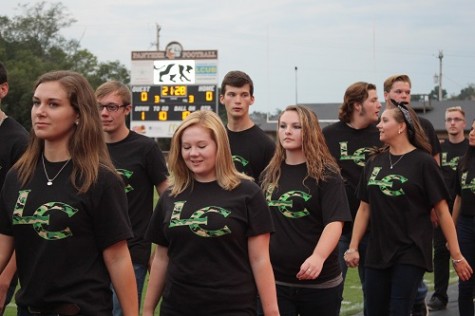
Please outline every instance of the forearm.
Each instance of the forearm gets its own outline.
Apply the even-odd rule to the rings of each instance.
[[[437,213],[439,220],[439,224],[446,239],[449,249],[452,259],[458,259],[462,257],[458,242],[457,234],[456,233],[454,221],[453,221],[448,209],[448,206],[445,200],[440,201],[434,208]]]
[[[335,249],[341,236],[342,231],[343,227],[343,222],[332,222],[327,224],[324,229],[320,237],[314,250],[314,254],[320,257],[324,262],[328,257]]]
[[[11,260],[12,255],[14,250],[13,237],[8,235],[0,234],[0,249],[3,249],[0,253],[0,274],[4,272],[7,268],[7,266]],[[15,262],[15,268],[16,266],[16,260]]]
[[[457,195],[454,202],[452,213],[452,219],[455,226],[457,225],[457,222],[458,218],[460,215],[461,197],[458,195]]]
[[[103,254],[104,260],[110,276],[112,284],[119,300],[124,315],[129,316],[135,316],[139,314],[138,295],[135,274],[126,241],[121,241],[105,249]]]
[[[370,206],[368,203],[361,201],[355,219],[353,227],[352,236],[349,247],[351,249],[357,250],[360,242],[364,235],[367,229],[368,224],[370,215]]]
[[[262,235],[256,236],[249,238],[249,258],[255,281],[264,313],[264,315],[279,315],[275,281],[273,272],[269,256],[269,234]]]
[[[146,293],[145,298],[143,309],[143,316],[153,316],[156,308],[160,300],[165,282],[166,273],[168,266],[168,261],[167,248],[161,246],[157,246],[154,252],[153,260],[152,260],[150,272],[148,285]]]
[[[0,288],[4,289],[2,288],[8,289],[17,269],[16,262],[16,258],[15,253],[13,253],[10,260],[7,265],[3,271],[0,275]]]

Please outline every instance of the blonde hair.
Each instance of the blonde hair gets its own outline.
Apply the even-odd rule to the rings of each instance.
[[[452,106],[454,107],[450,107],[446,109],[445,114],[452,112],[457,112],[461,113],[464,118],[465,118],[465,113],[461,106]]]
[[[224,189],[229,191],[235,188],[240,184],[242,179],[247,179],[252,180],[252,178],[243,174],[238,172],[233,161],[229,142],[225,128],[218,115],[211,111],[205,110],[192,112],[180,125],[175,132],[172,139],[168,160],[170,175],[169,180],[171,195],[176,196],[192,185],[194,179],[192,171],[188,168],[181,154],[182,142],[182,135],[187,128],[194,126],[199,126],[208,130],[212,139],[216,144],[216,163],[215,168],[218,185]]]
[[[383,86],[385,92],[390,92],[390,91],[393,86],[395,82],[404,82],[408,83],[411,88],[412,86],[412,84],[410,79],[408,75],[402,74],[397,74],[387,78],[384,82]]]
[[[309,176],[318,182],[326,180],[328,170],[333,173],[340,174],[340,170],[338,165],[328,148],[318,121],[317,115],[312,111],[306,107],[298,105],[292,106],[287,107],[279,116],[277,127],[278,131],[282,114],[288,111],[296,111],[300,120],[302,131],[302,150],[305,156],[308,173],[307,177],[303,181],[303,183]],[[280,143],[279,138],[277,137],[275,153],[269,164],[263,172],[262,187],[265,191],[270,187],[277,187],[281,172],[281,165],[286,157],[286,151]]]
[[[97,99],[101,99],[107,96],[112,93],[120,97],[123,105],[130,105],[132,97],[130,90],[127,85],[123,84],[123,83],[118,81],[112,80],[113,81],[108,81],[102,84],[96,89],[95,94]]]

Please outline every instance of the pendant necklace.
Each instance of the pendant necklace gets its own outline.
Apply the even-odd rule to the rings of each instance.
[[[72,159],[68,159],[65,164],[61,167],[57,174],[52,178],[49,178],[49,176],[47,172],[44,159],[44,155],[42,155],[42,163],[44,172],[47,179],[47,185],[49,186],[53,185],[53,181],[57,178],[62,171],[70,161]]]
[[[395,163],[392,163],[391,155],[389,151],[388,152],[389,161],[390,165],[390,169],[394,169],[392,168],[406,155],[404,154],[398,159],[397,160]]]

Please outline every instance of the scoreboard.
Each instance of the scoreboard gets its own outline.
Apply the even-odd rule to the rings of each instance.
[[[192,112],[198,110],[215,110],[217,99],[216,93],[217,85],[145,85],[143,86],[133,86],[132,91],[132,102],[133,106],[132,117],[132,121],[182,121]]]
[[[131,129],[146,136],[163,138],[172,137],[174,132],[181,122],[192,112],[199,110],[209,110],[216,111],[218,103],[217,66],[217,51],[184,51],[176,48],[182,47],[176,42],[172,42],[166,47],[173,47],[172,53],[167,49],[163,51],[139,52],[132,52],[131,90],[132,94]]]

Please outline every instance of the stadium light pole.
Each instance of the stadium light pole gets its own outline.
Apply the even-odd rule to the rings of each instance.
[[[442,67],[443,51],[441,50],[439,50],[439,56],[438,54],[439,62],[439,77],[438,75],[439,82],[439,86],[438,97],[439,101],[442,101]]]

